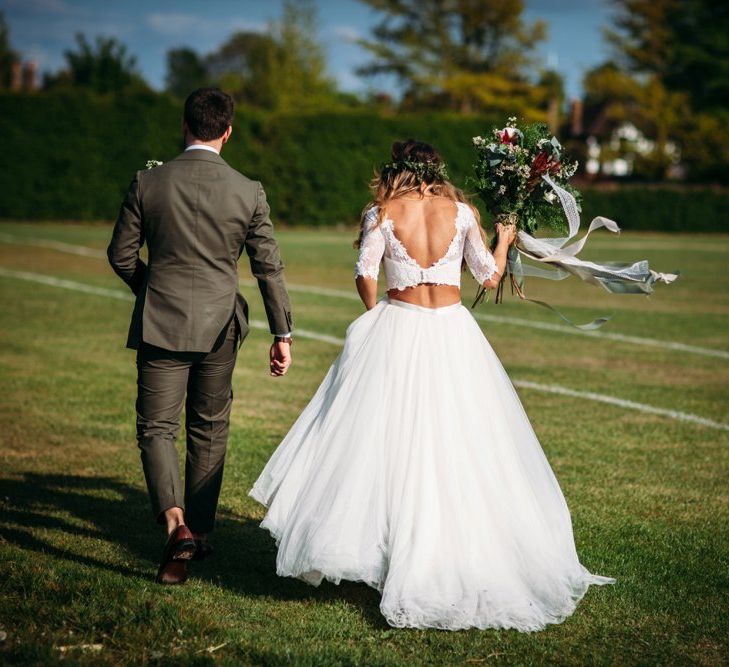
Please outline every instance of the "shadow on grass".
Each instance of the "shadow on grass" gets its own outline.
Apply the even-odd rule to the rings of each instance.
[[[114,477],[93,477],[29,472],[16,477],[0,479],[2,528],[0,533],[5,540],[22,548],[123,575],[152,579],[164,541],[163,534],[151,518],[147,493]],[[360,609],[364,619],[375,628],[389,628],[379,611],[379,594],[365,584],[345,581],[337,586],[325,582],[316,588],[294,579],[278,577],[276,573],[276,550],[273,538],[255,520],[220,511],[212,541],[215,547],[214,555],[202,563],[190,562],[190,576],[244,596],[261,596],[279,600],[344,601]],[[102,540],[141,563],[140,568],[107,561],[85,545],[89,544],[84,538]],[[81,538],[71,549],[61,547],[47,530],[59,531]]]

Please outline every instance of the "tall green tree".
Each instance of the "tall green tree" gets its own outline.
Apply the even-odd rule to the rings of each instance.
[[[696,109],[726,108],[729,97],[729,4],[712,0],[613,0],[615,11],[613,19],[614,25],[606,30],[606,36],[614,51],[614,57],[625,70],[640,76],[651,76],[662,82],[668,89],[688,93]]]
[[[271,35],[257,32],[241,31],[234,34],[215,51],[209,54],[204,60],[208,79],[234,96],[237,101],[268,109],[274,109],[277,105],[277,98],[273,86],[271,71],[278,47],[277,43]]]
[[[0,11],[0,89],[4,89],[10,87],[12,65],[18,58],[18,54],[12,49],[10,44],[9,29],[3,13]]]
[[[399,80],[404,92],[404,98],[418,105],[427,104],[455,109],[466,112],[487,109],[509,114],[543,117],[544,109],[539,108],[545,94],[529,77],[535,66],[534,49],[547,36],[544,22],[527,23],[523,18],[524,0],[361,0],[382,14],[382,20],[374,27],[371,38],[358,42],[372,54],[372,61],[358,70],[364,77],[390,73]]]
[[[272,52],[269,75],[275,92],[277,108],[282,111],[294,111],[308,106],[313,107],[325,106],[334,102],[337,97],[336,83],[327,73],[326,55],[317,38],[318,32],[317,13],[312,0],[285,0],[281,20],[271,26],[271,32],[278,47]]]
[[[709,0],[614,0],[613,24],[604,32],[613,52],[613,63],[601,66],[588,73],[585,82],[588,103],[602,103],[607,114],[614,119],[630,119],[657,142],[649,166],[658,176],[664,175],[673,160],[666,150],[669,141],[676,141],[681,145],[683,163],[690,167],[693,177],[727,180],[729,143],[727,100],[729,96],[729,6]]]
[[[92,45],[82,33],[77,33],[76,38],[76,49],[65,50],[66,68],[46,79],[46,86],[51,87],[62,85],[86,88],[99,93],[117,92],[132,87],[147,87],[138,70],[136,58],[128,53],[126,46],[115,38],[98,36]]]
[[[202,79],[219,86],[233,95],[237,101],[276,112],[299,112],[308,108],[319,108],[340,104],[343,96],[337,91],[335,82],[328,76],[325,54],[317,39],[317,19],[315,7],[311,0],[285,0],[281,20],[270,23],[267,33],[244,31],[234,33],[216,50],[203,57],[199,57],[187,48],[168,53],[168,88],[180,96],[194,87],[193,82]]]
[[[184,47],[167,51],[167,60],[166,89],[174,95],[178,97],[184,98],[193,90],[206,84],[208,77],[206,65],[202,58],[192,49]]]

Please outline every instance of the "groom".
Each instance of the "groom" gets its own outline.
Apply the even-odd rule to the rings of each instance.
[[[233,169],[219,155],[231,135],[234,110],[232,97],[214,87],[195,90],[185,102],[183,125],[185,151],[167,164],[137,173],[122,204],[107,253],[111,266],[136,295],[126,347],[137,350],[137,439],[154,516],[158,523],[166,526],[168,535],[157,576],[159,583],[183,583],[187,577],[186,560],[204,558],[213,551],[206,538],[212,532],[222,479],[233,393],[231,383],[238,348],[249,332],[247,303],[237,290],[237,260],[245,248],[262,296],[273,340],[270,352],[270,374],[284,376],[291,362],[291,308],[284,280],[282,264],[263,187]],[[176,445],[183,405],[186,413],[187,449],[184,486],[180,478]],[[146,242],[149,251],[147,264],[140,257],[140,248]]]

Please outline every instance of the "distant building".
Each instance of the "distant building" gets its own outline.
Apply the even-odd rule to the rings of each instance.
[[[14,60],[11,65],[10,90],[18,92],[23,91],[31,91],[36,90],[38,86],[37,79],[37,64],[33,61],[28,61],[23,64],[18,60]]]
[[[565,128],[572,141],[584,142],[585,150],[585,157],[583,166],[585,174],[591,177],[626,178],[634,175],[637,162],[642,158],[648,159],[656,150],[656,142],[644,135],[642,131],[629,121],[617,122],[609,119],[603,108],[593,109],[586,120],[582,100],[575,99],[570,102],[569,126]],[[674,141],[667,141],[663,149],[671,164],[668,174],[669,178],[679,179],[684,177],[684,170],[680,162],[681,155],[679,146]]]

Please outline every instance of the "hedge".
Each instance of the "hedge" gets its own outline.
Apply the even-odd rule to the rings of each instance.
[[[0,219],[112,220],[117,213],[119,202],[135,170],[142,168],[148,159],[171,160],[181,149],[180,127],[181,103],[168,96],[155,93],[99,96],[85,91],[0,95],[0,124],[3,128],[3,149],[0,153]],[[364,111],[279,116],[248,109],[238,109],[232,137],[222,156],[234,167],[265,184],[275,221],[293,225],[354,224],[368,198],[367,183],[375,166],[386,160],[392,140],[414,137],[434,143],[446,158],[453,181],[463,185],[473,159],[470,138],[504,119],[437,114],[386,116]],[[729,196],[726,190],[653,188],[630,186],[611,191],[585,189],[585,218],[599,214],[616,219],[624,229],[726,231]]]
[[[587,223],[594,217],[599,215],[615,220],[625,230],[664,231],[729,232],[729,190],[709,187],[694,187],[678,188],[674,186],[645,186],[631,184],[622,186],[614,191],[594,188],[581,188],[584,195],[582,222]]]

